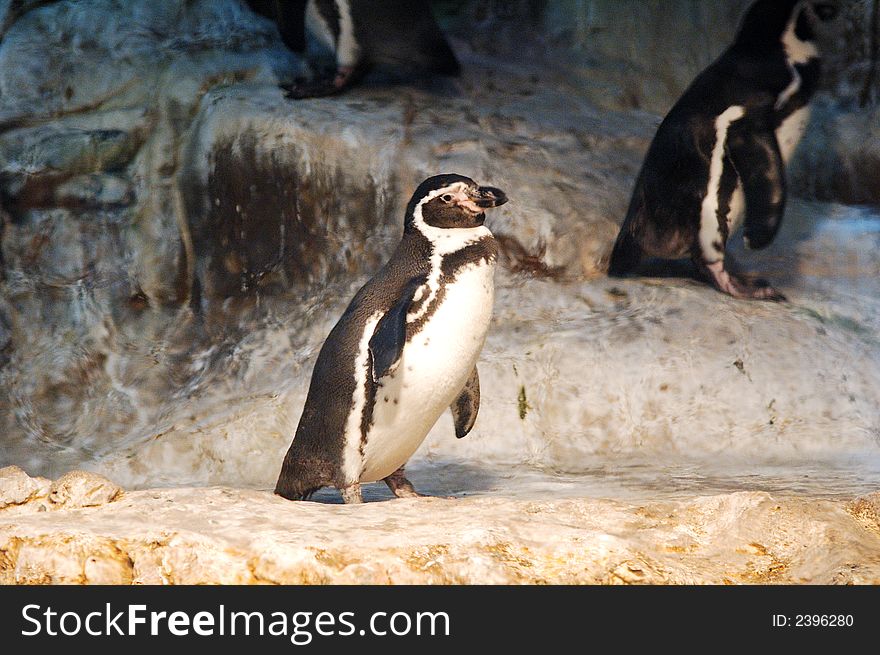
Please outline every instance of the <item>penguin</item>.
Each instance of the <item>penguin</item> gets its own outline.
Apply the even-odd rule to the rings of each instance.
[[[615,277],[637,272],[646,258],[676,259],[691,256],[701,274],[720,291],[738,298],[784,300],[784,296],[770,286],[753,283],[731,274],[724,265],[725,247],[730,236],[744,222],[744,241],[749,248],[760,249],[771,243],[780,226],[786,202],[785,167],[807,126],[810,99],[816,90],[820,75],[820,57],[815,34],[820,23],[832,20],[839,13],[835,4],[802,0],[757,0],[748,9],[731,46],[693,81],[659,126],[637,179],[628,211],[611,254],[608,273]]]
[[[503,205],[508,199],[500,189],[478,185],[471,179],[454,173],[430,177],[419,185],[406,206],[403,237],[387,263],[359,290],[323,344],[314,367],[304,408],[293,440],[284,459],[274,493],[291,500],[305,500],[323,486],[338,487],[346,504],[362,502],[361,483],[383,480],[397,497],[419,496],[405,476],[403,467],[447,407],[451,409],[457,438],[466,436],[476,420],[480,402],[480,389],[476,363],[488,330],[492,312],[497,245],[491,231],[484,225],[485,210]]]
[[[336,68],[331,77],[321,77],[309,83],[300,81],[287,89],[287,98],[317,97],[337,93],[349,87],[369,71],[372,66],[381,65],[407,73],[435,73],[456,77],[460,72],[460,64],[431,12],[430,4],[424,0],[256,0],[247,0],[252,10],[273,20],[277,25],[285,45],[296,52],[304,53],[306,49],[306,29],[334,53]]]

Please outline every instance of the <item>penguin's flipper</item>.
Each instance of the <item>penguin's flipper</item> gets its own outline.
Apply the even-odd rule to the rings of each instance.
[[[394,371],[399,363],[406,340],[406,319],[415,291],[423,284],[421,278],[410,282],[398,301],[384,314],[377,324],[368,345],[372,363],[372,375],[374,383]]]
[[[628,274],[635,272],[641,262],[643,255],[642,250],[635,236],[631,230],[629,225],[625,223],[617,237],[609,262],[608,275],[614,277],[622,277]]]
[[[786,202],[787,193],[784,164],[775,133],[767,129],[756,129],[754,125],[746,124],[731,133],[728,139],[728,153],[742,183],[745,199],[744,237],[749,248],[758,249],[765,247],[773,240],[780,226]]]
[[[480,404],[480,390],[478,372],[475,366],[464,388],[454,400],[450,406],[454,422],[456,437],[460,439],[467,435],[472,428],[476,420]]]

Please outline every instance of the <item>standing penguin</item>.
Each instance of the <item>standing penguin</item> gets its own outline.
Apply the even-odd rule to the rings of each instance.
[[[336,71],[329,79],[320,78],[310,83],[298,83],[288,90],[288,97],[301,98],[333,94],[347,88],[374,65],[385,65],[399,71],[436,73],[444,75],[459,75],[459,62],[433,16],[429,2],[419,0],[247,0],[252,10],[270,18],[276,23],[283,40],[290,49],[302,53],[306,48],[306,28],[335,54]]]
[[[360,483],[384,480],[397,497],[418,496],[402,469],[445,409],[451,407],[457,437],[464,437],[474,424],[479,406],[479,385],[476,362],[489,327],[494,294],[494,275],[497,247],[492,234],[484,224],[484,210],[504,204],[507,197],[498,189],[479,186],[467,177],[452,174],[430,177],[417,188],[406,208],[403,238],[385,266],[361,288],[327,338],[315,364],[305,406],[274,492],[291,500],[306,499],[322,486],[339,487],[346,503],[362,502]]]
[[[733,44],[710,66],[697,77],[662,122],[649,149],[610,260],[609,275],[618,276],[636,272],[644,257],[675,259],[689,256],[718,290],[735,297],[774,300],[785,299],[773,287],[753,285],[728,273],[724,265],[725,245],[744,218],[744,238],[748,247],[758,249],[768,246],[778,230],[786,202],[785,165],[800,140],[808,120],[808,102],[817,87],[821,69],[815,29],[820,21],[829,21],[838,14],[835,4],[802,0],[756,0],[748,10]]]

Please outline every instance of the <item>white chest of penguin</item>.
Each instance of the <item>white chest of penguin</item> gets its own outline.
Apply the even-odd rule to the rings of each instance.
[[[777,141],[779,145],[783,160],[787,165],[805,132],[810,116],[810,107],[807,105],[800,108],[787,117],[777,129],[776,134]]]
[[[393,373],[379,380],[372,417],[372,424],[363,447],[363,466],[360,482],[377,481],[391,474],[411,457],[440,416],[462,389],[476,364],[490,324],[494,297],[494,262],[481,260],[475,263],[465,264],[442,289],[431,280],[416,294],[442,294],[441,300],[419,330],[404,347],[399,365]]]

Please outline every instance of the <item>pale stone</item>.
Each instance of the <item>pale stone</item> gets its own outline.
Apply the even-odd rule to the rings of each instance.
[[[264,492],[209,487],[205,489],[157,489],[127,493],[121,500],[101,507],[27,515],[0,526],[0,583],[110,583],[115,584],[270,583],[293,584],[355,583],[442,584],[572,583],[577,584],[880,583],[880,532],[862,524],[857,506],[847,501],[741,492],[673,501],[627,502],[596,498],[530,501],[497,498],[396,500],[353,506],[290,502]]]
[[[22,505],[38,499],[44,499],[48,496],[50,481],[43,478],[31,478],[27,473],[17,466],[8,466],[0,470],[0,510],[13,506]]]
[[[54,482],[50,488],[49,499],[54,506],[63,506],[67,508],[90,507],[101,505],[114,501],[122,492],[121,488],[102,476],[86,471],[73,471],[66,474]]]

